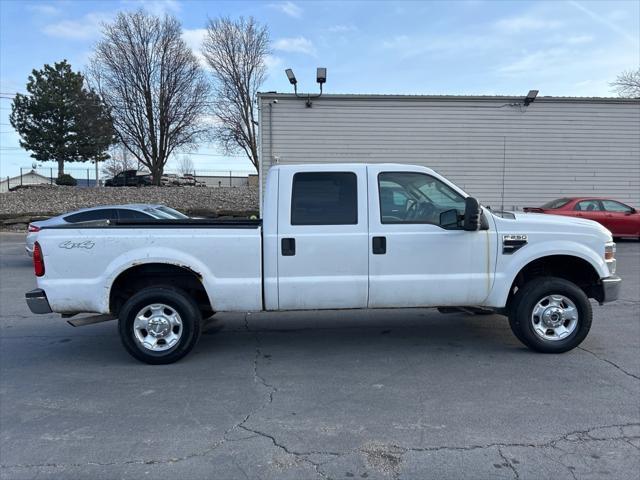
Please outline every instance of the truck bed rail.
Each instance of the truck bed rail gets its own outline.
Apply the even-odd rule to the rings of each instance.
[[[262,219],[250,220],[252,219],[174,219],[146,219],[144,220],[105,220],[73,223],[53,226],[43,226],[42,229],[99,229],[108,228],[112,229],[119,228],[159,228],[163,229],[172,228],[219,228],[252,229],[259,228],[262,224]]]

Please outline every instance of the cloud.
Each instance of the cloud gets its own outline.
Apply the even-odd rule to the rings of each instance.
[[[287,38],[282,38],[278,40],[273,43],[273,47],[275,50],[279,50],[288,52],[292,52],[308,54],[312,55],[315,54],[315,49],[311,41],[304,37],[300,36],[299,37]]]
[[[122,0],[122,3],[126,6],[136,9],[141,8],[150,13],[158,16],[162,16],[166,14],[175,13],[179,12],[181,9],[181,3],[177,0]]]
[[[332,33],[345,33],[354,32],[358,30],[358,29],[355,25],[351,24],[346,25],[340,24],[338,25],[334,25],[329,27],[327,30]]]
[[[546,19],[530,15],[523,15],[521,16],[500,19],[500,20],[495,23],[495,27],[499,30],[506,33],[519,33],[556,28],[560,27],[564,24],[558,20]]]
[[[383,49],[397,51],[396,55],[400,58],[409,58],[428,54],[435,57],[440,57],[471,53],[472,51],[476,55],[490,51],[494,51],[500,46],[502,39],[497,35],[444,35],[440,36],[426,35],[421,34],[409,36],[403,34],[382,41],[381,45]]]
[[[628,32],[617,24],[610,20],[596,13],[580,3],[574,0],[570,0],[569,4],[573,6],[594,20],[603,25],[622,36],[634,44],[638,45],[638,38]]]
[[[272,55],[267,55],[265,58],[265,64],[267,68],[267,69],[272,70],[278,68],[282,66],[283,62],[282,58]]]
[[[282,2],[273,4],[269,4],[269,7],[274,8],[291,17],[298,18],[302,16],[303,11],[301,7],[290,1]]]
[[[543,70],[548,70],[551,65],[558,64],[558,60],[566,58],[567,50],[562,48],[552,48],[550,49],[540,50],[536,52],[524,54],[516,60],[497,69],[500,73],[516,75]]]
[[[44,26],[43,31],[45,34],[50,36],[75,40],[83,40],[92,38],[98,36],[101,30],[101,24],[106,21],[110,20],[111,14],[93,12],[87,14],[81,18],[76,20],[64,20]]]
[[[42,3],[37,4],[31,4],[27,6],[28,10],[29,10],[38,14],[46,16],[54,16],[60,14],[60,9],[52,4]]]
[[[571,36],[566,39],[566,43],[572,45],[579,45],[589,43],[591,43],[594,39],[592,36],[588,35],[574,35],[576,36]]]
[[[204,40],[207,33],[207,29],[201,28],[199,29],[184,29],[182,33],[182,37],[188,47],[192,50],[194,54],[198,59],[201,65],[205,67],[208,67],[207,61],[202,53],[202,44]]]

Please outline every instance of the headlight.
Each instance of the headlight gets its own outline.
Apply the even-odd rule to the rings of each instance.
[[[605,244],[604,259],[607,264],[609,272],[612,276],[616,271],[616,261],[615,257],[616,249],[616,245],[614,242],[610,242]]]

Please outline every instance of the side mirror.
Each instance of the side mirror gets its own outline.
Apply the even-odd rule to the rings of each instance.
[[[481,211],[480,206],[478,200],[472,197],[467,197],[465,200],[465,209],[463,229],[466,231],[476,231],[480,229],[481,223]]]
[[[439,220],[439,224],[443,229],[456,228],[458,225],[458,213],[456,209],[451,209],[440,213]]]

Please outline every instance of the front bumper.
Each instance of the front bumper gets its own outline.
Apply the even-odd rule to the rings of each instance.
[[[612,276],[601,279],[602,287],[602,300],[600,300],[600,304],[614,301],[618,299],[622,281],[622,279],[616,275],[612,275]]]
[[[35,289],[30,291],[25,294],[25,299],[28,306],[32,313],[37,314],[43,314],[52,313],[52,311],[45,293],[43,289]]]

